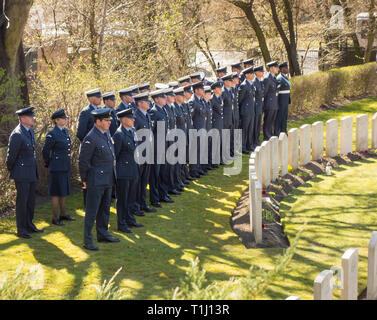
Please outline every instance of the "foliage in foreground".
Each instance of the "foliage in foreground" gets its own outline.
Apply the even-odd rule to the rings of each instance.
[[[34,300],[44,298],[41,294],[41,290],[44,286],[43,281],[43,270],[40,264],[31,267],[27,272],[23,272],[24,266],[22,262],[17,269],[15,274],[12,278],[4,277],[0,282],[0,300]]]
[[[17,269],[14,277],[10,278],[6,276],[0,281],[0,300],[39,300],[45,298],[41,292],[44,287],[44,279],[43,270],[40,264],[31,266],[29,270],[25,272],[23,270],[25,266],[22,262]],[[122,289],[115,285],[115,279],[122,269],[123,268],[119,268],[109,281],[105,280],[101,285],[93,285],[96,294],[94,300],[120,300],[125,299],[125,289]]]
[[[303,225],[297,234],[292,244],[277,261],[275,268],[271,270],[264,270],[263,268],[252,265],[247,274],[244,276],[236,278],[234,276],[225,282],[214,282],[207,285],[206,271],[200,268],[199,262],[199,258],[191,259],[189,268],[186,273],[186,277],[181,282],[181,286],[175,289],[172,296],[172,300],[255,300],[265,292],[276,277],[280,276],[287,266],[293,257],[300,237],[305,225]]]
[[[293,243],[278,260],[274,269],[267,271],[262,268],[253,265],[245,276],[237,278],[232,277],[227,282],[214,282],[207,285],[206,271],[200,267],[199,258],[191,259],[190,267],[186,274],[184,280],[181,280],[181,286],[175,289],[171,298],[174,300],[224,300],[228,299],[233,300],[253,300],[264,293],[273,280],[283,272],[293,257],[300,236],[304,227],[302,227],[296,237]],[[22,263],[17,269],[14,278],[4,277],[0,283],[0,300],[35,300],[44,298],[41,292],[44,286],[43,268],[38,264],[31,267],[27,272],[23,272],[24,264]],[[123,268],[119,268],[109,281],[105,280],[101,285],[93,285],[95,292],[95,300],[121,300],[126,298],[125,291],[113,282]]]

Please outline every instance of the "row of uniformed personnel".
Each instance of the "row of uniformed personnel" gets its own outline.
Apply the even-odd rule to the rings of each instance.
[[[259,135],[262,112],[264,112],[264,138],[269,140],[268,133],[274,132],[274,115],[270,115],[268,111],[275,111],[276,104],[270,108],[266,100],[272,105],[280,95],[274,74],[277,67],[277,62],[268,64],[271,74],[263,80],[263,66],[255,68],[247,66],[246,62],[252,63],[252,58],[244,63],[246,68],[240,75],[244,81],[239,82],[239,73],[223,74],[224,68],[217,69],[219,78],[214,84],[203,79],[200,73],[181,78],[177,82],[169,83],[169,87],[151,92],[149,84],[120,90],[121,104],[114,111],[116,96],[112,93],[101,95],[98,89],[87,92],[89,105],[80,112],[76,136],[81,140],[79,167],[84,186],[86,205],[84,244],[87,249],[97,250],[90,233],[96,219],[97,241],[120,241],[110,236],[107,229],[112,187],[116,184],[118,221],[118,231],[131,232],[128,227],[138,227],[143,226],[135,221],[134,215],[144,215],[142,211],[152,212],[157,211],[146,204],[146,191],[148,182],[150,186],[150,199],[152,206],[161,207],[160,202],[174,202],[168,194],[180,194],[189,181],[198,178],[218,166],[209,159],[209,165],[193,164],[188,165],[153,164],[135,165],[133,155],[137,145],[134,138],[135,130],[145,128],[153,130],[153,135],[157,134],[156,125],[157,121],[166,121],[166,130],[177,128],[187,131],[191,128],[200,129],[233,129],[241,128],[243,132],[243,151],[249,151],[259,144]],[[54,214],[53,223],[60,225],[62,219],[75,220],[65,213],[65,198],[69,193],[70,139],[64,126],[66,115],[62,109],[52,115],[56,125],[47,135],[43,153],[46,164],[49,168],[49,190],[52,197]],[[12,178],[16,179],[18,210],[17,227],[19,236],[28,238],[30,232],[39,231],[32,223],[34,212],[33,195],[37,176],[27,182],[28,186],[21,185],[12,172],[16,170],[14,164],[18,163],[14,145],[15,137],[26,132],[32,132],[33,119],[33,109],[27,108],[17,111],[20,118],[20,124],[11,135],[8,152],[7,163]],[[57,218],[57,202],[61,207],[60,219]],[[34,147],[34,139],[30,137],[29,146]],[[237,64],[232,66],[232,71],[241,67]],[[106,108],[100,108],[102,98]],[[57,142],[65,140],[65,152],[63,144]],[[108,168],[103,168],[105,162],[108,162]],[[284,63],[279,69],[287,68]],[[149,100],[149,93],[155,103]],[[266,83],[268,90],[263,90]],[[255,72],[258,78],[253,79]]]

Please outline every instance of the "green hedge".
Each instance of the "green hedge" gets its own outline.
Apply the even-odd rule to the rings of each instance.
[[[320,110],[321,106],[330,104],[339,99],[356,97],[364,95],[372,95],[377,93],[377,64],[373,62],[367,64],[334,69],[323,72],[319,72],[308,75],[295,77],[291,79],[291,93],[292,103],[289,110],[290,114],[314,113]]]

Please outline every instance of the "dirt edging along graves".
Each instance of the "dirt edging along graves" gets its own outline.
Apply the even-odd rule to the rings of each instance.
[[[329,161],[333,169],[347,163],[372,158],[377,159],[377,151],[372,149],[364,152],[355,152],[333,158],[324,157],[318,161],[312,161],[306,165],[282,177],[278,177],[276,181],[271,183],[269,187],[263,191],[262,198],[269,198],[271,201],[264,201],[262,206],[263,210],[262,217],[263,222],[262,229],[262,243],[257,245],[256,244],[250,229],[249,202],[249,188],[245,190],[239,200],[230,218],[230,224],[232,229],[239,237],[240,241],[244,244],[246,248],[286,248],[290,246],[289,241],[284,232],[284,227],[281,222],[281,216],[279,211],[280,203],[296,189],[303,184],[321,174],[326,174],[326,166]]]

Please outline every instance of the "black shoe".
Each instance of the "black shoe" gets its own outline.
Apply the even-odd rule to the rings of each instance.
[[[160,200],[163,202],[168,203],[174,203],[174,200],[170,199],[172,198],[166,197]]]
[[[60,216],[59,219],[60,220],[74,221],[77,220],[69,215],[62,215],[64,216]]]
[[[101,239],[97,239],[98,242],[120,242],[120,239],[117,239],[110,236],[111,237]]]
[[[241,152],[244,154],[249,155],[249,151],[245,151],[247,150]]]
[[[182,193],[178,191],[179,190],[174,189],[168,192],[170,194],[179,195]]]
[[[218,169],[220,167],[217,165],[212,165],[212,169]]]
[[[133,233],[132,230],[131,230],[127,228],[122,228],[117,230],[120,232],[127,233]]]
[[[141,209],[146,212],[157,212],[157,210],[152,208],[148,206],[144,207]]]
[[[134,215],[139,216],[143,217],[141,216],[145,216],[145,215],[142,211],[137,211],[132,214]]]
[[[201,170],[199,172],[200,175],[208,175],[208,172]]]
[[[38,228],[34,226],[34,228],[33,226],[30,230],[30,233],[41,233],[45,231],[42,229],[38,229]]]
[[[131,223],[130,222],[129,227],[142,227],[145,225],[135,222],[137,223]]]
[[[60,221],[62,220],[58,219],[53,218],[52,220],[52,224],[59,226],[64,226],[64,224]]]
[[[190,181],[194,181],[196,179],[191,175],[189,175],[186,179]]]
[[[152,206],[160,208],[162,207],[160,203],[161,202],[157,202],[155,203],[151,203]]]
[[[17,237],[27,239],[31,239],[32,237],[28,234],[17,234],[16,233]]]
[[[185,187],[188,187],[190,184],[188,181],[186,182],[184,182]]]
[[[216,168],[211,167],[213,166],[209,166],[205,169],[210,170],[214,170]]]
[[[99,250],[99,248],[93,244],[84,244],[83,247],[88,250],[97,251]]]
[[[184,191],[184,187],[177,187],[176,190],[182,193]]]

